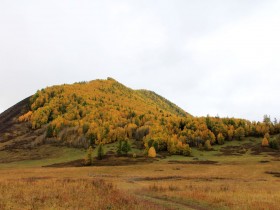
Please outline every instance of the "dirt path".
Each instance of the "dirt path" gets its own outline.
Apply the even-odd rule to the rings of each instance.
[[[159,197],[148,195],[135,195],[142,199],[147,200],[154,203],[162,205],[165,209],[176,210],[207,210],[207,208],[204,208],[200,206],[194,204],[190,204],[184,203],[174,200],[171,199],[173,198],[163,197]]]
[[[143,187],[143,181],[158,180],[164,181],[165,180],[175,180],[187,178],[189,177],[174,176],[154,177],[152,178],[147,176],[141,175],[143,176],[126,176],[122,175],[117,179],[119,180],[118,187],[123,190],[126,191],[130,192],[137,197],[143,200],[145,200],[155,204],[156,205],[160,206],[162,209],[167,210],[208,210],[207,206],[202,206],[201,204],[193,202],[190,200],[181,200],[163,195],[154,195],[149,193],[145,193],[145,191],[141,190]],[[103,175],[102,178],[108,178],[109,181],[116,178],[115,176],[111,177],[107,177]],[[129,185],[126,184],[129,183]]]

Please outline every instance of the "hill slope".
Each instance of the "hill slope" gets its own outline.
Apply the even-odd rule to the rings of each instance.
[[[247,120],[231,118],[208,117],[193,117],[173,103],[151,91],[145,90],[133,90],[110,78],[106,80],[96,80],[89,82],[82,82],[69,85],[59,85],[45,88],[37,92],[32,96],[12,107],[0,115],[0,150],[24,148],[32,148],[42,144],[52,143],[86,148],[90,145],[103,144],[119,141],[135,140],[138,147],[148,149],[153,145],[156,151],[167,151],[171,154],[177,154],[190,155],[190,150],[189,146],[207,150],[211,150],[211,146],[215,144],[223,144],[227,141],[240,140],[247,136],[263,137],[265,133],[269,137],[268,133],[272,135],[280,133],[280,122],[271,123],[270,118],[266,116],[263,122],[251,122]]]
[[[2,133],[8,130],[9,128],[10,130],[12,126],[17,120],[19,115],[21,115],[28,111],[29,107],[28,108],[30,97],[29,97],[25,99],[16,104],[2,113],[0,115],[0,133]]]
[[[123,85],[112,78],[105,80],[96,80],[89,82],[82,82],[69,85],[63,85],[48,87],[39,91],[31,97],[27,98],[9,109],[0,115],[0,146],[4,147],[3,143],[12,140],[16,142],[21,142],[27,139],[37,144],[41,144],[47,142],[63,142],[68,145],[86,147],[91,143],[101,142],[106,143],[113,142],[122,139],[132,138],[142,140],[149,132],[152,128],[157,129],[165,124],[168,119],[175,119],[179,117],[186,117],[188,114],[180,108],[166,99],[151,91],[145,90],[133,90]]]

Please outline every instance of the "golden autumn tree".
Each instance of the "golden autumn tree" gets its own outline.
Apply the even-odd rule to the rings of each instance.
[[[153,146],[149,148],[148,152],[148,156],[154,158],[156,157],[156,151],[154,147]]]
[[[268,147],[269,146],[269,142],[267,138],[265,136],[262,141],[262,144],[260,144],[264,147]]]
[[[265,133],[264,138],[267,138],[265,139],[270,140],[270,136],[269,133]]]
[[[234,133],[234,126],[230,125],[229,124],[228,131],[228,139],[231,140],[233,139]]]
[[[205,149],[207,150],[211,150],[212,148],[210,140],[207,140],[204,145]]]
[[[245,136],[245,132],[244,128],[240,127],[236,129],[234,134],[235,138],[239,139],[237,140],[242,140]]]
[[[27,113],[19,117],[18,121],[21,122],[25,122],[30,121],[31,117],[33,112],[32,111],[28,111]]]
[[[270,137],[269,133],[265,133],[264,137],[262,141],[262,146],[265,147],[269,146],[269,143]]]
[[[223,143],[224,145],[224,141],[225,139],[222,133],[219,133],[217,137],[218,144],[222,145]]]

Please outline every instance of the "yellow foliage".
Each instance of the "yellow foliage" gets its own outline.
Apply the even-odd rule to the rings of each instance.
[[[49,87],[36,92],[31,98],[30,102],[32,111],[30,111],[19,118],[19,122],[30,121],[33,129],[37,129],[49,123],[52,127],[54,137],[63,136],[64,131],[71,127],[76,129],[70,129],[66,132],[69,138],[65,138],[66,141],[76,141],[70,139],[76,139],[81,142],[81,146],[87,146],[88,141],[92,144],[101,142],[106,143],[114,142],[119,140],[134,139],[138,141],[153,140],[157,141],[156,151],[167,150],[172,154],[188,154],[189,150],[186,145],[187,142],[192,146],[196,146],[209,140],[212,145],[216,143],[216,135],[218,138],[218,143],[223,143],[224,140],[232,140],[234,135],[238,140],[250,135],[255,136],[263,135],[273,129],[273,125],[265,123],[258,123],[240,119],[212,117],[193,117],[188,114],[177,106],[169,101],[153,92],[145,90],[133,90],[110,78],[106,80],[102,80]]]
[[[268,140],[270,139],[270,137],[269,133],[265,133],[264,137]]]
[[[217,137],[218,144],[224,144],[224,137],[222,133],[219,133]]]
[[[154,147],[153,146],[149,149],[148,154],[148,156],[154,158],[156,157],[156,151]]]
[[[50,107],[46,106],[40,108],[34,112],[33,113],[31,117],[32,128],[35,129],[39,128],[43,125],[47,123],[48,123],[49,119],[49,118],[51,111]]]
[[[207,150],[211,150],[212,148],[210,140],[207,140],[204,145],[205,149]]]
[[[21,116],[20,116],[18,120],[20,121],[18,122],[25,122],[30,121],[31,117],[33,112],[32,111],[28,111],[27,113]]]
[[[180,141],[178,141],[177,146],[178,147],[182,147],[183,145],[184,144]]]
[[[232,140],[232,139],[234,135],[234,128],[231,124],[228,128],[228,139],[231,140]]]
[[[262,141],[262,146],[265,147],[269,146],[269,142],[267,138],[265,136]]]

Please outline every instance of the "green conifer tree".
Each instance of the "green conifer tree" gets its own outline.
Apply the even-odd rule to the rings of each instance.
[[[104,158],[104,152],[103,145],[101,142],[98,146],[97,151],[97,158],[100,160]]]
[[[85,159],[85,165],[92,165],[93,161],[93,148],[90,146],[87,151],[87,153]]]

